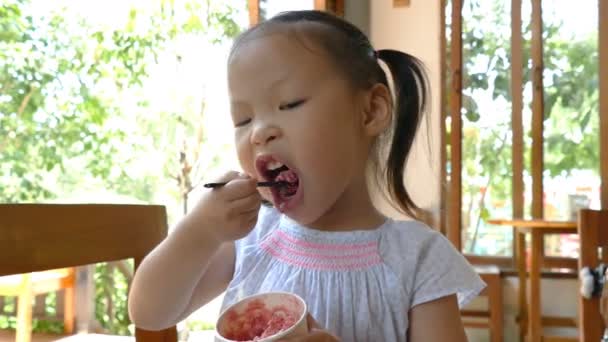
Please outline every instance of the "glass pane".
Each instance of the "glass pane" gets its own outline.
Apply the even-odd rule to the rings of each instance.
[[[510,62],[511,16],[510,0],[493,1],[472,0],[464,2],[463,11],[463,162],[462,188],[463,238],[463,252],[486,255],[512,255],[512,231],[510,227],[492,226],[485,223],[488,218],[508,218],[512,216],[511,143],[512,139],[511,126]]]
[[[314,0],[292,0],[288,1],[282,0],[260,0],[260,17],[264,20],[271,18],[276,15],[282,12],[292,10],[309,10],[314,9]]]
[[[444,134],[445,154],[445,162],[443,166],[445,173],[445,179],[443,184],[444,192],[442,202],[444,206],[441,211],[442,219],[444,223],[444,227],[448,228],[449,222],[449,206],[448,202],[451,180],[451,145],[450,141],[451,127],[451,116],[449,99],[443,104],[442,109],[444,112],[444,118],[445,132],[441,132]],[[452,0],[446,0],[444,4],[445,12],[444,20],[445,30],[444,34],[445,40],[445,55],[443,67],[445,68],[445,74],[443,87],[446,91],[446,98],[451,97],[451,76],[452,72],[451,65],[451,43],[452,7]]]
[[[576,212],[581,207],[599,207],[599,148],[598,71],[597,0],[584,0],[575,2],[567,0],[543,1],[544,47],[544,90],[545,106],[544,139],[544,171],[543,175],[544,195],[544,218],[550,220],[576,220]],[[578,253],[577,237],[556,235],[546,238],[546,254],[577,257]]]

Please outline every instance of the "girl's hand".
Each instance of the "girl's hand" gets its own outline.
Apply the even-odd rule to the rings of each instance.
[[[340,340],[327,331],[322,329],[319,325],[309,313],[307,319],[308,328],[309,332],[305,335],[286,339],[279,340],[279,342],[340,342]]]
[[[225,174],[213,182],[228,182],[225,186],[205,191],[199,201],[185,219],[189,221],[191,226],[202,227],[219,243],[237,240],[245,236],[253,229],[257,221],[258,212],[261,204],[261,197],[257,190],[257,180],[237,172],[233,171]]]

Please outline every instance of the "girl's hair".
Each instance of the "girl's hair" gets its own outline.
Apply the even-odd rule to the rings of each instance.
[[[305,10],[284,12],[247,30],[238,37],[232,48],[231,56],[235,53],[241,43],[260,34],[276,32],[280,29],[301,33],[325,49],[335,64],[352,85],[360,89],[368,89],[375,84],[380,83],[390,89],[387,77],[378,60],[382,60],[389,68],[394,88],[395,107],[392,127],[383,138],[375,144],[376,152],[371,162],[377,175],[381,174],[386,181],[388,193],[401,211],[413,217],[417,217],[418,208],[404,186],[404,169],[426,106],[428,87],[428,83],[422,62],[409,54],[393,50],[375,50],[366,35],[354,25],[329,13],[320,11]],[[390,142],[390,149],[385,160],[381,160],[380,156],[384,150],[381,141]]]

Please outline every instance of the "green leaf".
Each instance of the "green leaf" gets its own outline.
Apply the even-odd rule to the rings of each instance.
[[[584,132],[591,118],[591,110],[588,110],[583,116],[579,124],[580,124],[581,132]]]
[[[480,211],[480,216],[483,221],[487,221],[491,216],[491,214],[487,207],[483,206]],[[485,191],[489,191],[489,188],[488,190]]]
[[[509,93],[508,88],[509,90],[509,80],[505,75],[501,73],[495,78],[494,82],[493,99],[497,99],[500,96],[507,97]]]
[[[463,101],[463,107],[465,116],[469,122],[476,122],[479,120],[480,116],[478,111],[478,107],[476,101],[470,96],[465,94],[464,93],[462,97]]]
[[[104,33],[100,31],[96,31],[98,32],[94,32],[91,36],[99,43],[102,43],[104,40]]]
[[[551,116],[553,109],[555,106],[557,101],[560,97],[559,98],[559,93],[555,92],[546,92],[545,95],[545,120],[549,118]]]
[[[477,74],[472,74],[467,77],[469,77],[470,87],[476,89],[487,89],[488,87],[488,75],[485,73],[475,73]]]

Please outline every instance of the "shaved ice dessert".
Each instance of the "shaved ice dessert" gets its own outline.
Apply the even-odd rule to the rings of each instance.
[[[267,293],[247,298],[237,303],[225,311],[218,321],[217,329],[220,336],[226,341],[237,341],[241,342],[256,341],[273,341],[273,338],[286,337],[288,332],[302,332],[302,326],[306,332],[306,313],[305,304],[301,298],[289,293]]]

